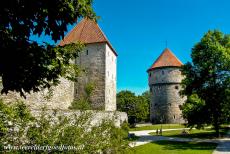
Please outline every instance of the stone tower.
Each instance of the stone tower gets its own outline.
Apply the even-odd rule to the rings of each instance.
[[[73,43],[78,41],[84,43],[86,46],[83,52],[81,52],[76,60],[76,64],[86,71],[79,78],[78,76],[78,81],[75,85],[74,97],[78,98],[84,94],[84,89],[87,83],[92,83],[95,85],[95,89],[92,95],[91,100],[93,102],[92,107],[95,109],[100,109],[108,111],[116,111],[116,64],[117,54],[116,52],[100,28],[97,23],[91,20],[87,19],[83,19],[80,23],[75,26],[70,33],[66,35],[59,45],[64,45],[69,43]]]
[[[169,50],[171,49],[166,48],[153,64],[147,71],[148,73],[148,82],[150,89],[151,96],[150,111],[150,120],[154,123],[180,123],[184,122],[181,116],[181,112],[179,108],[179,105],[183,104],[186,98],[182,98],[179,94],[180,89],[181,91],[181,86],[180,84],[183,78],[180,71],[180,67],[183,63]]]
[[[32,93],[26,95],[26,99],[22,98],[18,93],[12,92],[6,95],[0,95],[0,98],[5,100],[7,102],[13,102],[17,100],[21,100],[25,102],[31,110],[36,110],[45,105],[49,109],[56,109],[67,110],[71,103],[74,99],[78,98],[84,94],[85,85],[88,83],[92,83],[95,85],[95,89],[93,93],[91,98],[92,104],[93,109],[98,109],[106,111],[116,111],[116,66],[117,54],[116,52],[102,31],[98,25],[98,24],[91,20],[87,19],[84,19],[76,25],[64,38],[64,39],[58,44],[62,46],[66,44],[78,42],[79,41],[85,44],[85,48],[83,52],[80,53],[75,62],[80,68],[85,70],[85,73],[82,73],[78,78],[78,82],[76,83],[60,77],[60,84],[52,88],[53,94],[48,100],[46,95],[50,93],[45,89],[35,93],[31,92]],[[0,85],[0,91],[1,89],[1,83]]]

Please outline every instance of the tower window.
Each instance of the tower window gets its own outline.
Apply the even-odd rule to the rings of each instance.
[[[177,86],[175,86],[175,89],[179,89],[179,87]]]
[[[164,75],[164,71],[162,71],[162,75]]]
[[[151,77],[151,73],[149,73],[149,77]]]
[[[86,55],[88,55],[88,50],[86,50]]]
[[[152,92],[152,87],[150,87],[150,92]]]
[[[175,115],[173,117],[175,120]]]

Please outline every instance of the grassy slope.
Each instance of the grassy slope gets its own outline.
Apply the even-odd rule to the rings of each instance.
[[[133,148],[132,151],[126,152],[129,154],[211,154],[214,149],[216,148],[217,144],[213,143],[201,143],[187,142],[183,142],[165,141],[157,141]]]
[[[153,124],[155,125],[147,126],[132,128],[130,128],[130,131],[134,131],[145,130],[151,130],[160,129],[161,128],[161,124]],[[183,128],[186,127],[182,124],[162,124],[162,128],[165,129],[179,128]]]

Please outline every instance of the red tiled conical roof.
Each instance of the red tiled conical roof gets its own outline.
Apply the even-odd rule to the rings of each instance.
[[[166,48],[157,59],[153,64],[148,70],[148,71],[152,70],[156,68],[163,67],[172,66],[179,67],[183,65],[183,63],[174,55],[170,49]]]
[[[92,20],[88,19],[84,18],[86,19],[83,19],[69,32],[59,44],[60,45],[62,46],[66,44],[73,43],[79,41],[86,44],[95,43],[102,43],[104,42],[108,44],[116,56],[117,56],[117,54],[103,32],[102,31],[96,22]]]

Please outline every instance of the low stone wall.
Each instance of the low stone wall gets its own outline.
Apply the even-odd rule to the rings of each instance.
[[[74,111],[70,110],[46,110],[47,115],[51,115],[51,116],[55,114],[57,118],[57,116],[62,116],[73,117],[73,115],[75,115],[80,116],[80,115],[85,113],[90,115],[90,123],[93,127],[94,126],[100,123],[104,120],[110,120],[114,121],[114,123],[116,127],[120,127],[122,123],[127,122],[128,120],[128,118],[127,113],[123,112],[115,111],[104,111],[90,110],[82,111],[78,110]],[[40,113],[43,111],[41,110],[31,110],[32,114],[36,117],[39,117]]]

